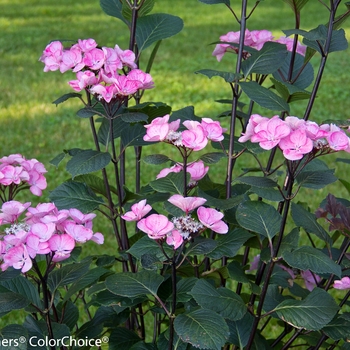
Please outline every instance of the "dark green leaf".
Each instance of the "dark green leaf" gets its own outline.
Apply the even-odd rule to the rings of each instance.
[[[305,229],[307,233],[312,233],[330,245],[332,244],[332,240],[327,232],[316,220],[316,216],[312,213],[311,213],[300,205],[292,203],[291,209],[292,217],[296,225]]]
[[[245,201],[239,205],[237,209],[236,218],[239,224],[246,229],[260,234],[271,239],[279,232],[281,223],[281,216],[276,209],[272,206],[266,203],[259,201]]]
[[[315,248],[307,246],[303,246],[297,249],[296,249],[291,252],[285,251],[283,255],[284,260],[293,268],[297,268],[304,271],[309,270],[317,274],[333,274],[341,278],[341,266],[337,264],[325,254],[319,250]]]
[[[73,178],[78,175],[86,174],[100,170],[106,167],[110,163],[111,159],[111,155],[107,152],[101,152],[93,150],[85,150],[80,152],[75,156],[72,157],[68,162],[66,167],[68,172],[72,175],[72,179]]]
[[[230,0],[199,0],[200,2],[211,5],[214,4],[219,4],[221,3],[226,5],[230,5]]]
[[[231,231],[224,235],[219,235],[216,240],[217,246],[209,254],[208,252],[208,257],[215,259],[219,259],[225,256],[230,258],[234,257],[242,246],[247,240],[253,236],[252,234],[241,228],[236,229]]]
[[[229,327],[230,336],[228,341],[233,344],[242,349],[247,345],[251,332],[251,331],[253,324],[253,317],[250,313],[246,313],[244,317],[240,320],[236,321],[227,320],[227,323]]]
[[[71,98],[81,98],[81,94],[77,93],[72,93],[74,92],[70,93],[69,93],[62,96],[53,102],[56,106],[61,103],[62,103]]]
[[[241,297],[232,291],[226,288],[219,288],[217,289],[211,284],[207,281],[203,279],[199,279],[191,291],[191,294],[196,301],[202,308],[209,309],[216,312],[225,318],[232,320],[237,320],[241,319],[244,315],[246,313],[247,309]]]
[[[157,164],[162,164],[169,161],[170,159],[169,157],[161,154],[153,154],[148,156],[147,156],[143,158],[143,161],[148,164],[154,164],[159,165]]]
[[[223,158],[226,158],[227,156],[225,153],[221,152],[213,152],[211,153],[207,153],[201,156],[200,158],[204,163],[209,164],[214,164],[218,162]]]
[[[239,82],[241,88],[248,97],[255,102],[261,106],[268,109],[275,111],[289,111],[289,105],[279,96],[274,93],[270,90],[264,87],[253,81],[248,82]]]
[[[209,253],[214,250],[217,245],[216,241],[212,239],[200,237],[196,237],[198,238],[195,238],[193,243],[190,244],[186,251],[185,256],[192,255],[204,255]]]
[[[167,14],[158,13],[149,15],[139,18],[137,23],[136,38],[137,45],[140,52],[159,40],[165,39],[175,35],[181,31],[183,27],[183,23],[182,19],[176,16],[171,15]]]
[[[125,122],[130,123],[134,123],[142,121],[147,121],[148,119],[148,115],[138,112],[132,112],[128,113],[125,113],[121,114],[121,119]]]
[[[294,86],[298,87],[300,89],[305,89],[313,83],[314,77],[314,71],[313,66],[308,62],[305,66],[304,58],[301,54],[296,54],[293,67],[292,79],[289,81],[292,81]],[[289,74],[290,67],[291,53],[289,52],[287,58],[282,65],[279,70],[273,73],[273,77],[277,80],[283,83],[283,82],[287,81]]]
[[[75,177],[75,182],[80,182],[85,184],[97,194],[101,194],[105,197],[107,197],[105,185],[104,180],[99,177],[93,174],[87,174],[83,175],[80,175]],[[109,187],[110,191],[117,195],[118,195],[117,189],[114,187],[110,185]]]
[[[323,328],[322,327],[322,332],[323,332],[329,337],[335,341],[337,341],[343,339],[349,339],[350,335],[350,319],[347,318],[342,315],[339,315]]]
[[[49,163],[53,165],[57,168],[62,160],[65,158],[66,154],[67,153],[61,152],[63,153],[58,154],[56,157],[51,160],[50,161]]]
[[[31,301],[21,294],[16,293],[12,292],[1,292],[0,295],[0,313],[4,313],[17,309],[22,309],[29,305]]]
[[[338,180],[336,176],[334,176],[334,171],[333,169],[329,169],[321,172],[317,170],[315,171],[303,171],[298,175],[296,179],[299,185],[303,187],[315,189],[319,189],[323,188],[329,184],[333,183]]]
[[[98,138],[99,142],[105,146],[111,141],[111,131],[109,119],[103,118],[100,127],[98,131]],[[119,117],[113,120],[113,137],[114,139],[119,138],[122,134],[127,133],[130,127],[130,124],[123,121],[122,118]]]
[[[310,92],[304,90],[299,88],[295,85],[290,84],[286,82],[282,82],[275,79],[271,78],[271,80],[274,84],[275,89],[276,89],[281,96],[290,103],[310,98],[311,94]]]
[[[322,289],[316,288],[303,300],[285,300],[277,306],[275,310],[281,319],[296,328],[304,328],[307,330],[320,330],[330,322],[336,314],[339,308],[332,296]]]
[[[144,16],[152,10],[154,6],[155,0],[145,0],[142,5],[137,12],[137,16],[138,18]],[[125,18],[131,22],[132,18],[132,10],[126,1],[127,0],[122,0],[123,4],[122,11],[122,13],[124,17]]]
[[[213,77],[220,77],[224,79],[225,81],[229,83],[240,80],[243,77],[242,74],[239,74],[230,72],[226,72],[209,69],[203,69],[195,72],[197,74],[201,74],[206,76],[210,79]]]
[[[62,286],[66,286],[74,282],[79,279],[88,272],[89,267],[91,262],[86,262],[84,263],[77,263],[66,265],[51,272],[48,279],[48,286],[53,294],[58,288]]]
[[[77,111],[77,116],[81,118],[89,118],[94,116],[95,115],[99,113],[92,108],[86,107]]]
[[[110,16],[115,17],[121,20],[129,26],[130,24],[128,20],[124,18],[123,13],[122,15],[123,3],[119,0],[100,0],[100,5],[102,9],[106,14]]]
[[[83,183],[71,181],[62,184],[50,193],[50,200],[55,203],[58,209],[67,209],[76,208],[80,210],[85,213],[91,212],[99,207],[99,205],[104,203],[101,198],[96,196],[94,192],[87,186]]]
[[[173,193],[177,193],[183,195],[184,191],[183,171],[178,173],[169,173],[166,177],[160,178],[156,180],[150,182],[150,186],[155,190],[159,192],[167,193],[168,192]],[[188,172],[187,175],[187,184],[190,178],[190,174]]]
[[[117,327],[117,328],[113,330],[109,338],[108,349],[111,350],[130,350],[130,348],[141,340],[136,333],[123,327]]]
[[[157,117],[162,117],[167,114],[170,114],[171,110],[170,106],[164,103],[160,102],[146,102],[134,106],[128,107],[127,111],[134,112],[139,112],[143,113],[147,115],[152,119],[156,118]]]
[[[214,349],[220,350],[225,343],[229,335],[229,329],[224,319],[216,313],[210,310],[200,309],[191,312],[180,314],[175,318],[174,324],[175,330],[179,337],[185,342],[189,343],[198,348],[216,350]]]
[[[135,298],[144,295],[151,295],[155,296],[160,285],[165,279],[157,273],[152,271],[142,271],[135,273],[128,272],[122,273],[118,273],[107,278],[105,282],[108,289],[113,293],[130,298]]]
[[[245,77],[253,73],[260,74],[270,74],[274,72],[280,68],[283,64],[286,58],[287,58],[288,52],[285,45],[273,42],[266,42],[261,50],[253,53],[247,60],[243,61],[242,66],[242,70]]]
[[[37,290],[31,282],[23,276],[21,275],[20,275],[12,279],[10,279],[0,280],[0,285],[4,287],[10,291],[17,293],[28,299],[31,303],[40,308],[42,307],[42,302],[40,298],[39,294]]]
[[[125,148],[129,146],[144,146],[152,144],[150,143],[152,142],[147,142],[143,140],[143,136],[146,134],[146,130],[144,126],[140,123],[136,123],[134,124],[128,124],[129,126],[130,127],[126,128],[125,132],[121,134],[121,138],[123,145],[124,149]]]
[[[271,179],[266,177],[256,176],[242,176],[244,177],[239,177],[235,179],[235,181],[249,185],[262,188],[272,188],[277,187],[277,182]]]
[[[234,197],[228,199],[224,199],[216,198],[207,193],[200,189],[198,191],[198,196],[206,199],[207,200],[206,205],[213,207],[219,208],[224,211],[232,208],[237,206],[242,201],[243,195],[234,196]]]

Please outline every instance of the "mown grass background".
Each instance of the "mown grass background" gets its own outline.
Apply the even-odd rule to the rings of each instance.
[[[93,148],[88,121],[77,117],[75,113],[81,106],[78,100],[73,99],[57,107],[51,103],[65,93],[72,91],[66,82],[75,78],[69,73],[43,72],[43,65],[38,60],[45,46],[52,40],[74,40],[93,37],[101,46],[113,46],[117,44],[125,50],[128,45],[128,30],[122,22],[105,14],[100,7],[98,0],[2,0],[0,6],[0,156],[18,152],[28,158],[36,158],[47,166],[48,187],[42,199],[29,198],[34,202],[47,200],[48,192],[70,177],[62,165],[57,169],[48,162],[64,149],[77,148]],[[181,17],[184,21],[184,30],[175,37],[163,41],[151,73],[157,88],[146,93],[143,101],[161,101],[171,105],[174,111],[192,104],[198,116],[214,118],[228,107],[213,101],[230,97],[230,87],[218,78],[209,79],[193,72],[201,69],[208,68],[226,71],[233,70],[235,62],[232,55],[226,55],[220,64],[212,57],[213,43],[229,31],[236,31],[240,28],[224,5],[207,6],[196,0],[162,0],[157,2],[153,11],[168,13]],[[324,78],[310,119],[320,122],[327,119],[348,119],[350,110],[349,71],[350,54],[349,50],[331,54],[324,74]],[[248,22],[248,29],[268,29],[277,37],[283,35],[282,30],[294,28],[293,11],[281,0],[264,0]],[[318,0],[310,0],[302,12],[300,28],[308,30],[328,21],[327,12]],[[349,195],[338,182],[318,191],[305,190],[299,198],[315,208],[329,192],[345,196]],[[99,222],[97,228],[105,234],[108,243],[98,249],[111,255],[116,249],[110,228]],[[324,157],[331,167],[336,167],[337,176],[348,179],[348,166],[334,162],[337,156],[349,158],[348,154]],[[145,164],[146,169],[143,173],[143,184],[152,180],[159,170]],[[303,116],[305,102],[297,102],[292,105],[291,115]],[[222,182],[224,162],[220,162],[210,170]],[[144,154],[170,152],[166,146],[156,148],[144,148]],[[145,68],[150,50],[146,50],[141,58],[141,68]],[[350,21],[342,25],[349,39]],[[317,69],[320,57],[316,56],[311,62]],[[239,168],[247,165],[243,156]],[[275,112],[265,110],[265,115],[272,116]],[[236,9],[239,13],[240,1],[231,1],[237,3]],[[129,159],[128,165],[132,170],[134,165]],[[88,249],[95,251],[93,244]]]

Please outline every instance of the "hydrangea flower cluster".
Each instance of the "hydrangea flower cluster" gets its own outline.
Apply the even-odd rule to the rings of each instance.
[[[183,121],[183,124],[186,128],[186,130],[178,131],[180,127],[180,119],[169,123],[170,116],[167,113],[167,115],[153,119],[151,123],[144,126],[147,130],[146,135],[143,137],[144,141],[151,142],[164,141],[179,147],[185,147],[197,151],[202,149],[207,145],[208,140],[220,142],[224,139],[223,133],[226,130],[221,127],[220,122],[207,118],[202,118],[201,122],[190,120]]]
[[[43,164],[35,159],[28,160],[24,158],[21,154],[11,154],[13,155],[2,157],[0,160],[0,191],[4,192],[6,187],[10,186],[19,188],[18,187],[24,184],[28,184],[30,190],[33,194],[37,196],[41,196],[43,191],[47,186],[46,178],[42,175],[47,172]]]
[[[298,160],[315,149],[320,150],[338,151],[343,150],[350,153],[350,140],[345,131],[333,124],[325,124],[319,125],[315,122],[303,120],[293,116],[289,116],[282,120],[277,115],[271,118],[264,117],[254,113],[250,118],[245,132],[239,139],[240,142],[245,142],[249,140],[254,143],[259,143],[260,147],[264,149],[269,150],[276,146],[281,149],[285,158],[289,160]]]
[[[183,211],[185,214],[179,217],[173,217],[170,221],[165,215],[159,214],[151,214],[146,216],[153,208],[143,200],[133,205],[130,211],[121,216],[125,221],[137,221],[137,227],[148,235],[149,238],[156,240],[166,241],[167,244],[172,246],[176,249],[188,240],[197,236],[203,232],[208,228],[217,233],[224,234],[228,232],[228,226],[222,219],[224,215],[220,212],[214,209],[202,206],[207,200],[200,197],[184,197],[177,194],[172,196],[168,200],[169,202]],[[196,217],[192,217],[192,213],[196,209]]]
[[[69,85],[76,91],[80,91],[86,89],[96,96],[98,99],[106,101],[108,103],[113,99],[118,97],[122,99],[126,97],[134,94],[139,90],[152,89],[154,85],[151,75],[140,70],[135,62],[135,54],[130,50],[123,50],[117,45],[113,48],[105,47],[99,48],[95,40],[90,38],[82,40],[80,38],[77,43],[66,50],[60,41],[53,41],[47,46],[39,60],[45,64],[44,72],[60,70],[61,74],[71,69],[76,75],[76,80],[69,81]]]
[[[9,267],[20,270],[24,273],[30,270],[33,264],[32,260],[38,255],[49,255],[53,262],[59,262],[68,258],[77,243],[84,243],[89,240],[102,244],[104,240],[103,236],[100,232],[94,233],[92,229],[92,220],[96,215],[91,213],[89,214],[84,214],[77,209],[63,210],[58,210],[56,206],[52,203],[39,204],[35,207],[30,207],[31,203],[28,202],[23,204],[17,201],[7,201],[2,206],[0,216],[0,225],[8,225],[4,230],[4,234],[0,236],[0,259],[2,272]],[[19,218],[25,212],[25,218],[20,221]]]
[[[294,39],[282,36],[278,39],[274,39],[274,37],[270,31],[266,30],[256,30],[250,31],[246,28],[245,34],[244,45],[255,49],[259,51],[263,46],[267,42],[273,41],[281,44],[285,44],[288,51],[292,51]],[[228,51],[238,53],[238,47],[228,44],[230,43],[239,44],[240,40],[240,31],[235,32],[231,31],[226,34],[227,35],[220,36],[220,41],[225,42],[223,43],[217,44],[212,54],[212,55],[216,57],[218,61],[221,61],[224,55]],[[299,42],[297,44],[296,52],[304,56],[306,51],[306,47]],[[243,58],[247,58],[251,55],[247,51],[243,51]]]

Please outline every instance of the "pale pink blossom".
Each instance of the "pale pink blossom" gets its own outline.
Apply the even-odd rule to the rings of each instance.
[[[147,217],[142,219],[137,223],[137,227],[142,231],[146,233],[151,239],[160,239],[164,238],[172,231],[174,227],[173,223],[169,221],[167,217],[161,214],[152,214]]]
[[[152,207],[148,204],[146,204],[146,200],[141,200],[140,202],[136,203],[131,206],[131,211],[126,212],[125,214],[121,216],[124,220],[129,221],[138,221],[144,217],[146,215],[152,210]]]
[[[24,273],[30,270],[32,266],[32,261],[27,251],[26,247],[22,244],[21,245],[15,246],[9,249],[4,256],[4,262],[1,266],[2,270],[6,270],[9,266],[11,266],[15,269],[20,269],[22,273]]]
[[[251,139],[251,138],[255,133],[255,127],[259,124],[265,121],[268,121],[269,119],[270,118],[259,116],[261,115],[256,114],[252,114],[247,125],[245,133],[242,133],[242,136],[237,140],[240,142],[245,142]]]
[[[43,52],[43,53],[39,60],[45,64],[44,68],[44,72],[53,71],[57,71],[60,67],[63,50],[63,48],[62,43],[58,41],[54,41],[47,45]]]
[[[82,65],[83,60],[82,53],[80,49],[76,49],[72,48],[69,50],[64,50],[62,56],[62,58],[60,66],[60,72],[63,73],[67,71],[76,67],[76,66],[81,68],[79,70],[83,68],[84,65]]]
[[[33,259],[35,258],[37,254],[42,254],[44,255],[50,253],[49,243],[45,241],[45,242],[40,241],[39,237],[33,234],[29,234],[26,238],[26,245],[27,251],[30,257]]]
[[[307,137],[305,130],[295,130],[286,137],[279,142],[279,146],[283,152],[284,157],[289,160],[298,160],[302,158],[306,154],[311,152],[313,148],[313,143],[311,139]]]
[[[96,234],[95,232],[91,238],[91,240],[98,244],[100,244],[100,245],[104,243],[104,237],[101,232],[96,232]]]
[[[343,130],[329,132],[326,138],[331,149],[336,151],[345,150],[349,148],[349,139],[348,137]]]
[[[19,216],[29,207],[31,203],[27,202],[23,204],[21,202],[13,200],[13,201],[4,202],[1,209],[0,218],[2,220],[2,224],[11,223],[12,223],[16,222]]]
[[[178,173],[183,170],[183,166],[179,164],[176,164],[169,168],[165,168],[160,171],[160,172],[156,177],[157,179],[165,177],[170,173]]]
[[[88,68],[92,70],[96,70],[100,69],[103,65],[105,61],[105,55],[102,49],[94,48],[89,51],[85,53],[83,60],[84,65],[88,67]]]
[[[205,203],[206,199],[199,197],[185,197],[181,195],[177,194],[171,196],[168,200],[170,203],[184,211],[187,214]]]
[[[27,181],[29,180],[29,176],[28,172],[23,169],[23,167],[19,166],[7,165],[0,170],[0,171],[3,176],[1,176],[0,180],[0,184],[7,186],[11,185],[12,184],[18,185],[23,181]]]
[[[220,122],[218,121],[214,121],[210,118],[202,118],[201,123],[201,124],[204,129],[206,133],[206,136],[209,140],[217,142],[221,141],[224,139],[223,132],[225,131],[221,126]]]
[[[118,55],[120,59],[123,64],[124,65],[133,69],[137,68],[137,64],[135,62],[136,57],[135,56],[134,52],[130,50],[123,50],[117,45],[115,45],[114,49]]]
[[[19,229],[21,230],[19,230],[12,234],[8,234],[3,237],[5,243],[11,246],[16,246],[25,243],[28,235],[29,233],[25,230]]]
[[[84,89],[89,86],[92,86],[98,84],[98,79],[95,74],[95,73],[89,70],[84,70],[86,71],[80,71],[76,73],[77,80],[73,80],[68,82],[71,87],[76,91],[80,91]]]
[[[144,141],[150,142],[163,141],[165,140],[169,132],[170,128],[170,126],[168,122],[170,117],[168,113],[167,115],[153,119],[151,123],[144,126],[147,130],[146,135],[143,137]]]
[[[40,241],[41,242],[45,242],[49,240],[55,232],[56,230],[56,225],[53,223],[47,223],[47,224],[40,222],[33,224],[30,229],[30,233],[38,237]]]
[[[56,206],[52,203],[39,203],[35,208],[33,207],[28,207],[26,214],[26,221],[28,224],[32,224],[37,222],[41,222],[41,218],[42,218],[47,215],[51,214],[57,210]]]
[[[224,234],[228,232],[228,227],[226,223],[222,221],[222,219],[224,215],[220,212],[212,208],[198,207],[197,212],[198,218],[203,225],[215,232],[222,234]]]
[[[48,240],[50,250],[54,253],[52,261],[53,260],[54,262],[58,262],[66,259],[70,257],[70,252],[74,249],[75,245],[75,240],[70,235],[66,234],[56,234],[51,237],[49,241]]]
[[[154,88],[154,83],[150,74],[146,73],[139,69],[132,69],[128,74],[127,76],[129,80],[135,80],[140,82],[140,86],[139,89],[150,89]]]
[[[70,235],[76,242],[80,243],[84,243],[92,238],[93,234],[92,230],[82,225],[74,223],[74,222],[67,221],[64,225],[64,226],[66,233]]]
[[[339,290],[350,289],[350,277],[346,276],[339,280],[335,280],[333,286],[334,288]]]
[[[82,52],[87,52],[97,47],[97,44],[95,40],[91,38],[87,39],[78,39],[78,45],[80,48]]]
[[[293,38],[285,37],[280,37],[279,39],[275,40],[278,43],[285,44],[287,48],[288,51],[292,51],[293,47],[294,40]],[[306,50],[306,46],[302,44],[298,41],[297,43],[296,52],[303,56],[305,56]]]
[[[102,49],[105,55],[104,70],[108,73],[116,72],[118,69],[122,69],[123,68],[123,64],[119,57],[117,53],[113,48],[103,47]]]
[[[174,246],[174,249],[177,249],[182,244],[184,240],[181,234],[177,230],[173,230],[167,235],[166,242],[169,246],[170,245]]]
[[[274,37],[273,36],[271,32],[267,30],[254,30],[250,32],[250,37],[252,41],[252,43],[248,46],[250,46],[258,50],[262,50],[261,49],[266,42],[271,41],[272,41]]]
[[[251,142],[258,142],[261,148],[269,150],[276,146],[280,141],[282,139],[289,135],[290,131],[290,127],[283,121],[277,116],[275,116],[268,120],[260,122],[254,129],[255,134],[251,136]]]
[[[121,96],[127,96],[135,94],[138,90],[142,88],[142,82],[133,79],[128,76],[121,75],[117,75],[114,83],[115,89],[117,94]]]
[[[207,173],[209,169],[209,166],[205,166],[203,161],[202,160],[198,160],[200,161],[189,163],[186,169],[189,174],[190,172],[191,178],[190,176],[190,181],[196,181],[194,182],[201,180]]]
[[[182,142],[185,147],[193,149],[194,151],[198,151],[202,149],[207,145],[208,141],[206,134],[203,127],[199,124],[195,126],[197,127],[192,127],[188,130],[184,130],[182,133]],[[186,122],[182,123],[186,126],[190,124],[185,124]]]
[[[113,85],[105,86],[100,84],[96,84],[98,85],[95,85],[90,88],[90,92],[97,95],[97,97],[100,101],[101,99],[105,100],[108,103],[114,98],[117,92],[117,90],[115,86]]]

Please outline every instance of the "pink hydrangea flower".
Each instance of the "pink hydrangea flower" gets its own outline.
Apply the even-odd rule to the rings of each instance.
[[[137,223],[137,227],[142,231],[146,233],[151,239],[161,239],[166,237],[174,228],[174,224],[168,220],[166,216],[159,214],[152,214],[147,217],[142,219]]]
[[[266,121],[266,123],[269,119],[270,118],[259,116],[261,115],[256,114],[252,114],[247,125],[245,133],[242,133],[242,136],[237,140],[240,142],[245,142],[251,139],[251,138],[255,133],[255,127],[262,122]]]
[[[97,47],[97,44],[95,40],[91,38],[87,39],[78,39],[78,45],[80,48],[82,52],[87,52]]]
[[[350,289],[350,277],[346,276],[347,277],[344,277],[340,280],[335,280],[333,286],[336,289],[342,290],[346,289]]]
[[[104,65],[105,61],[105,55],[102,49],[94,48],[84,54],[83,62],[85,66],[89,68],[91,70],[97,70],[101,68]]]
[[[189,129],[182,132],[182,142],[184,146],[193,149],[194,151],[198,151],[202,149],[207,145],[208,141],[205,130],[204,129],[199,123],[195,124],[191,121],[185,121],[183,124]]]
[[[30,270],[32,266],[32,261],[29,255],[25,246],[25,245],[21,244],[21,245],[16,246],[9,249],[4,257],[4,263],[1,267],[3,271],[8,267],[11,266],[15,269],[20,269],[22,273],[24,273]]]
[[[182,244],[184,240],[181,234],[177,230],[173,230],[167,235],[166,242],[167,244],[175,247],[173,248],[176,249]]]
[[[321,277],[313,273],[309,270],[305,270],[307,271],[301,271],[301,276],[304,280],[306,288],[310,291],[312,291],[322,279]]]
[[[189,212],[190,212],[202,205],[206,202],[206,199],[199,197],[183,197],[182,195],[176,194],[172,196],[168,199],[170,203],[184,211],[187,216]]]
[[[260,122],[254,129],[255,134],[251,138],[251,142],[258,142],[261,148],[269,150],[276,146],[280,141],[282,139],[289,135],[290,131],[290,127],[283,121],[277,116],[275,116],[268,120]]]
[[[67,234],[71,236],[76,242],[80,243],[84,243],[92,238],[93,234],[92,230],[82,225],[74,223],[74,222],[67,221],[64,225],[65,230]]]
[[[76,49],[72,48],[69,50],[64,50],[62,56],[60,66],[60,72],[63,73],[73,68],[77,67],[81,68],[77,70],[79,70],[83,68],[83,59],[81,50],[77,48]]]
[[[342,129],[338,131],[334,131],[329,133],[326,138],[331,149],[337,151],[343,150],[347,150],[349,147],[349,138]]]
[[[169,132],[170,128],[170,126],[168,122],[170,117],[169,113],[167,115],[153,119],[151,123],[144,126],[147,130],[146,135],[143,137],[144,141],[150,142],[163,141],[165,140]]]
[[[117,90],[115,86],[113,85],[105,86],[100,84],[96,84],[98,85],[95,85],[90,88],[90,92],[97,95],[97,97],[100,101],[101,99],[105,100],[108,103],[114,98],[117,92]]]
[[[125,214],[121,216],[124,220],[129,221],[138,221],[144,217],[146,215],[152,210],[152,207],[148,204],[146,204],[146,200],[141,200],[140,202],[136,203],[131,206],[131,211],[126,212]]]
[[[292,51],[293,48],[294,38],[284,37],[283,36],[276,40],[274,40],[278,43],[285,44],[287,48],[288,51]],[[302,44],[299,42],[297,42],[297,45],[296,52],[302,55],[303,56],[305,56],[306,50],[306,46]]]
[[[102,49],[105,55],[104,69],[107,73],[111,73],[115,72],[119,69],[123,69],[123,64],[119,57],[117,53],[113,48],[103,47]]]
[[[283,152],[284,158],[291,160],[297,160],[302,159],[304,155],[312,151],[313,147],[313,143],[311,139],[307,137],[305,130],[296,130],[291,132],[288,136],[279,141],[279,146]]]
[[[209,140],[218,142],[223,140],[224,138],[223,133],[226,130],[222,128],[220,122],[218,121],[214,121],[210,118],[202,118],[201,123],[201,124],[204,129],[206,133],[206,136]]]
[[[56,229],[56,225],[53,223],[47,223],[47,224],[40,222],[33,224],[30,229],[30,233],[33,235],[37,236],[40,242],[47,242],[52,236],[55,233]]]
[[[54,253],[52,260],[55,262],[58,262],[66,259],[70,257],[71,251],[74,249],[75,245],[75,240],[68,234],[56,234],[51,237],[49,241],[48,240],[50,250]]]
[[[228,227],[226,223],[222,221],[222,219],[224,215],[216,210],[212,208],[199,207],[197,211],[198,218],[203,225],[217,233],[224,234],[228,232]]]
[[[152,78],[150,74],[146,73],[139,69],[132,69],[128,74],[127,76],[129,80],[134,80],[139,82],[140,83],[140,87],[139,88],[144,90],[145,89],[150,89],[154,88],[154,83]]]
[[[137,64],[135,62],[136,57],[135,56],[134,52],[130,50],[123,50],[117,45],[115,45],[114,49],[118,55],[118,56],[123,64],[124,65],[133,69],[135,69],[137,68]]]
[[[40,241],[39,237],[33,234],[29,234],[26,239],[26,245],[27,251],[30,257],[33,259],[39,254],[44,254],[42,255],[49,254],[51,251],[49,245],[49,243],[45,241],[45,242]]]
[[[179,164],[176,164],[169,168],[166,168],[162,169],[158,175],[156,177],[157,179],[165,177],[170,173],[178,173],[183,170],[183,166]]]
[[[205,166],[203,161],[201,160],[194,162],[188,164],[187,168],[187,172],[190,173],[191,177],[190,176],[190,181],[194,181],[196,182],[202,179],[207,173],[209,169],[209,166]]]
[[[22,204],[21,202],[12,200],[14,201],[10,201],[3,203],[1,210],[0,217],[1,221],[2,219],[2,224],[11,223],[12,223],[16,222],[19,216],[29,207],[31,203],[29,202]]]
[[[91,71],[90,70],[86,70],[84,71],[80,71],[76,73],[77,80],[72,80],[68,82],[71,87],[76,91],[80,91],[84,89],[89,86],[92,86],[98,84],[98,79],[95,74]]]

